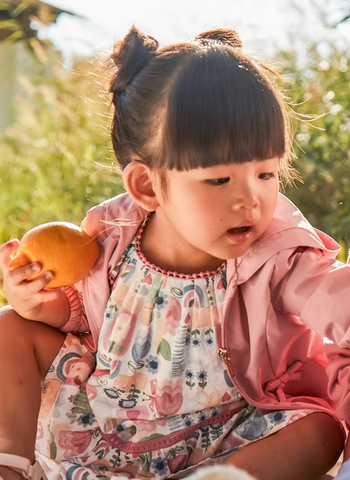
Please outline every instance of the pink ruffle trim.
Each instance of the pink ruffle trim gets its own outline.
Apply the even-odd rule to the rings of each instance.
[[[175,271],[167,271],[163,269],[148,261],[148,260],[145,256],[141,250],[141,240],[143,231],[145,226],[151,215],[150,212],[145,218],[135,238],[135,248],[137,255],[144,265],[148,268],[156,272],[165,276],[173,277],[177,278],[193,280],[199,278],[208,278],[213,277],[219,274],[226,266],[227,262],[225,260],[216,270],[190,274],[185,274],[179,273]]]

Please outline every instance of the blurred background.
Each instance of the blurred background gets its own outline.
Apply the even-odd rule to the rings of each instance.
[[[172,2],[161,0],[134,0],[130,2],[115,0],[57,0],[44,2],[37,0],[0,0],[0,245],[14,237],[20,238],[32,226],[51,221],[69,221],[79,224],[89,207],[123,190],[109,139],[110,120],[106,90],[108,75],[105,62],[114,42],[120,40],[133,24],[158,39],[161,45],[184,40],[212,27],[231,27],[237,30],[247,51],[253,55],[276,62],[284,72],[283,88],[299,118],[294,121],[296,168],[303,179],[293,187],[286,187],[285,192],[304,213],[313,225],[334,237],[344,247],[339,257],[345,261],[350,244],[350,0],[196,0],[179,0]],[[5,302],[0,273],[0,305]]]

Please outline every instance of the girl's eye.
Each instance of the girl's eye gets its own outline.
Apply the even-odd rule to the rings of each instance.
[[[206,180],[206,183],[210,184],[208,185],[219,186],[229,182],[230,180],[230,178],[229,177],[224,177],[226,178],[210,179]]]
[[[259,174],[258,178],[264,180],[268,180],[274,178],[275,178],[275,174],[271,172],[267,173],[263,173]]]

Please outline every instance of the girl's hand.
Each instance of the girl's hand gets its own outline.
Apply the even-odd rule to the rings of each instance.
[[[33,263],[10,271],[9,267],[10,263],[10,255],[18,248],[19,240],[15,239],[3,245],[0,249],[0,267],[3,273],[4,288],[7,300],[14,310],[21,316],[30,320],[39,320],[43,322],[41,312],[44,303],[55,301],[63,295],[64,289],[58,288],[56,289],[44,290],[45,286],[52,280],[53,276],[52,272],[46,272],[34,280],[28,281],[27,279],[41,270],[41,265],[37,263]]]

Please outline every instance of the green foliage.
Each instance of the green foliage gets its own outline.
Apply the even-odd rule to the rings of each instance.
[[[305,58],[301,67],[297,65],[297,57],[289,52],[282,55],[286,75],[292,82],[289,89],[289,94],[292,102],[301,104],[294,108],[301,115],[313,114],[319,118],[313,121],[304,120],[295,123],[295,135],[296,141],[295,152],[297,156],[295,166],[301,175],[304,185],[297,184],[297,188],[287,188],[285,193],[303,212],[313,225],[329,234],[345,247],[341,259],[345,260],[347,250],[350,246],[350,53],[337,50],[333,45],[312,45],[304,54]]]
[[[29,229],[39,224],[52,221],[69,221],[79,225],[89,207],[119,193],[123,190],[121,179],[114,164],[115,160],[110,147],[108,106],[100,93],[103,89],[93,81],[93,75],[85,73],[92,70],[91,63],[79,62],[70,73],[53,72],[50,78],[31,79],[23,85],[24,92],[18,104],[18,122],[0,137],[0,226],[0,245],[13,238],[19,238]],[[0,304],[5,300],[0,288]]]
[[[31,28],[30,23],[30,10],[28,1],[16,2],[7,0],[7,1],[0,1],[0,11],[4,20],[0,21],[0,38],[10,42],[16,41],[23,38],[33,37],[36,36],[36,31]]]

